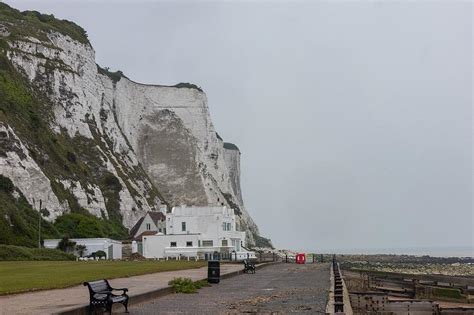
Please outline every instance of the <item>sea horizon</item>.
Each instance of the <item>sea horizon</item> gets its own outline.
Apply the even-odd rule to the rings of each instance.
[[[321,254],[337,254],[342,255],[346,254],[351,255],[355,255],[359,254],[364,255],[378,255],[376,254],[385,255],[391,254],[398,255],[404,255],[423,256],[427,255],[433,257],[469,257],[474,258],[474,247],[464,246],[459,246],[455,247],[427,247],[405,248],[369,248],[347,249],[329,249],[307,250],[302,250],[300,251],[309,253],[313,252]]]

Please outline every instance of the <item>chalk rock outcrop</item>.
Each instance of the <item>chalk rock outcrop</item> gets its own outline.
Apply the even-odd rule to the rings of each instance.
[[[166,205],[226,205],[234,208],[239,217],[241,229],[247,231],[248,240],[251,244],[259,232],[245,208],[240,188],[240,151],[234,146],[224,143],[214,129],[209,112],[206,94],[199,88],[191,84],[179,84],[175,86],[143,85],[132,81],[119,72],[113,73],[96,65],[94,51],[82,30],[71,22],[61,21],[52,24],[42,15],[36,14],[38,21],[24,19],[18,14],[29,15],[15,10],[18,21],[9,16],[7,21],[0,20],[0,54],[6,57],[3,67],[12,67],[25,80],[30,98],[36,98],[27,103],[42,133],[40,138],[22,125],[13,113],[0,117],[0,142],[7,143],[0,152],[0,174],[10,178],[31,204],[40,198],[50,213],[48,220],[54,220],[63,213],[83,209],[98,217],[119,218],[128,229],[146,212]],[[58,25],[64,25],[63,31]]]

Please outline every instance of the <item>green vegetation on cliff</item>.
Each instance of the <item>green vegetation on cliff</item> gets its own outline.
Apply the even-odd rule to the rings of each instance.
[[[38,247],[39,219],[39,212],[33,209],[21,192],[17,191],[9,178],[0,175],[0,244],[14,245],[30,247]],[[41,241],[48,238],[58,238],[63,236],[67,236],[73,238],[96,237],[108,237],[114,239],[126,239],[128,235],[127,231],[122,224],[114,220],[107,220],[98,218],[90,214],[85,210],[81,210],[80,212],[65,214],[57,218],[55,222],[51,223],[42,218],[48,214],[47,209],[43,209],[41,221]]]
[[[57,32],[69,36],[73,39],[85,44],[89,44],[86,31],[83,28],[72,22],[67,20],[61,20],[54,17],[54,15],[42,14],[36,11],[25,11],[21,12],[5,4],[0,2],[0,24],[3,24],[7,28],[11,38],[26,37],[32,36],[42,40],[48,41],[47,34],[51,32]]]
[[[24,196],[14,190],[14,186],[8,178],[0,175],[0,244],[18,245],[23,246],[34,247],[38,247],[38,234],[39,212],[32,209],[26,200]],[[42,239],[47,238],[51,238],[60,236],[52,224],[42,219],[41,224]]]
[[[100,219],[86,212],[82,213],[75,213],[65,214],[61,216],[55,221],[54,226],[61,235],[66,235],[71,238],[106,237],[114,239],[126,239],[128,235],[127,231],[121,224],[117,224],[117,221]]]
[[[118,179],[107,170],[102,159],[104,155],[97,148],[101,142],[81,137],[70,138],[66,132],[56,133],[49,128],[52,117],[52,110],[54,106],[42,91],[46,90],[31,85],[14,67],[6,56],[9,46],[6,41],[12,38],[3,39],[0,36],[0,122],[11,126],[28,150],[29,154],[41,168],[45,175],[50,179],[53,191],[61,202],[65,202],[76,216],[70,218],[68,213],[62,221],[60,227],[57,231],[53,225],[44,220],[42,224],[44,227],[43,238],[58,237],[64,233],[72,237],[98,237],[127,238],[128,234],[122,223],[122,218],[119,210],[121,185]],[[7,186],[0,193],[0,243],[13,245],[36,246],[37,240],[38,212],[32,209],[24,197],[15,200]],[[106,198],[106,207],[109,219],[103,213],[103,219],[94,217],[81,207],[75,197],[59,180],[71,181],[73,187],[79,181],[83,189],[90,190],[90,184],[94,184],[100,188]],[[0,156],[5,156],[8,151],[15,151],[22,159],[26,157],[17,140],[9,132],[0,134]],[[18,18],[19,12],[0,3],[0,18],[6,14],[13,19]],[[93,222],[91,230],[96,231],[90,235],[84,232],[84,222]],[[68,224],[71,229],[65,230],[65,221],[73,221],[78,224]],[[44,82],[34,82],[48,88],[49,83],[46,77]],[[32,25],[31,17],[24,21],[24,25]],[[8,184],[3,177],[0,182],[2,186]],[[44,216],[49,217],[47,209]],[[15,23],[23,23],[21,19]],[[47,71],[54,71],[53,67]]]

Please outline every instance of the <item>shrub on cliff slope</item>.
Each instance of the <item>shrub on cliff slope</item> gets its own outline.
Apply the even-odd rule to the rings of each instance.
[[[9,187],[7,191],[0,189],[0,243],[4,244],[34,247],[38,245],[38,227],[39,213],[32,208],[21,193],[16,192],[16,196],[13,195],[14,187],[9,178],[0,175],[0,181],[3,187]],[[41,218],[41,233],[42,239],[49,238],[57,238],[59,234],[52,224]]]
[[[100,219],[86,212],[82,213],[75,213],[65,214],[57,218],[54,225],[58,232],[62,235],[66,235],[71,238],[104,237],[108,237],[114,239],[126,239],[128,236],[127,230],[119,223],[115,221]]]

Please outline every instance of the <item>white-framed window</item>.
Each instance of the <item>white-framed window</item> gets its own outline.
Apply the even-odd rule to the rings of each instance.
[[[182,230],[183,232],[186,231],[186,222],[181,222],[182,224]]]
[[[186,247],[192,247],[193,246],[193,242],[191,241],[187,241],[186,243]]]
[[[170,247],[177,247],[177,243],[175,242],[170,242]]]
[[[223,231],[231,231],[231,223],[223,222],[222,227],[223,225]]]
[[[147,230],[151,230],[151,224],[150,223],[146,223],[146,228]]]
[[[160,232],[162,232],[162,228],[158,228],[158,232],[162,233]]]
[[[222,246],[228,246],[228,240],[224,239],[222,241]]]
[[[205,247],[212,247],[213,245],[213,240],[203,240],[202,242],[202,246]]]

